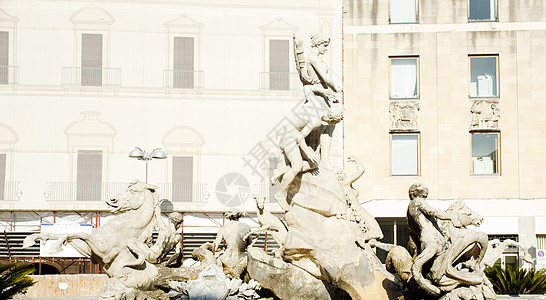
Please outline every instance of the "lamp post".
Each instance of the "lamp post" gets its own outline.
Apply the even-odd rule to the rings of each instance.
[[[139,160],[144,160],[146,163],[146,183],[148,183],[148,161],[152,160],[153,159],[166,159],[167,157],[166,153],[162,150],[159,148],[154,149],[151,153],[149,153],[145,151],[138,147],[136,147],[129,153],[129,157],[138,159]]]

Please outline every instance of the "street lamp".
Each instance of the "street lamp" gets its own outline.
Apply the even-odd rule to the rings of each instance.
[[[138,159],[139,160],[144,160],[146,163],[146,183],[148,183],[148,161],[152,160],[153,159],[166,159],[167,157],[166,153],[162,150],[159,148],[154,149],[151,153],[148,153],[140,148],[136,147],[129,153],[129,157]]]

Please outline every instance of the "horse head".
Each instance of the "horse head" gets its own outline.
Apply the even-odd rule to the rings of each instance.
[[[463,201],[459,199],[445,211],[454,217],[456,217],[462,226],[465,227],[470,225],[479,226],[483,223],[483,217],[474,211],[467,207]]]
[[[150,200],[153,201],[153,208],[158,204],[159,198],[156,191],[159,187],[152,185],[143,183],[137,180],[131,182],[125,192],[119,194],[105,201],[111,207],[111,212],[115,214],[124,212],[132,210],[138,210],[145,202]]]

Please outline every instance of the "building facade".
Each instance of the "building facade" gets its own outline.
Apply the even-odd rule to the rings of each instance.
[[[293,34],[304,40],[309,52],[309,36],[316,31],[332,38],[325,60],[341,82],[341,2],[332,0],[272,1],[239,0],[233,1],[195,1],[177,0],[156,2],[144,1],[27,1],[7,0],[0,3],[0,139],[0,221],[5,233],[0,246],[2,259],[36,258],[48,254],[36,248],[30,252],[20,250],[22,238],[28,233],[51,228],[54,232],[82,227],[84,231],[104,223],[111,217],[103,200],[122,191],[136,178],[159,186],[164,211],[178,211],[184,213],[185,254],[215,233],[224,221],[222,213],[234,207],[255,212],[254,193],[269,198],[269,210],[280,211],[270,196],[276,191],[267,182],[273,171],[282,160],[276,140],[282,121],[304,98],[294,62],[292,40]],[[127,155],[137,146],[149,154],[158,147],[166,152],[168,158],[140,161]],[[341,163],[342,153],[341,129],[331,151],[334,159]],[[62,258],[72,255],[67,253],[48,259],[50,265],[62,270]]]
[[[535,257],[537,249],[543,249],[546,230],[546,180],[542,174],[545,167],[546,119],[542,113],[546,106],[541,100],[546,84],[546,75],[539,71],[546,63],[546,55],[543,49],[546,42],[546,4],[541,1],[467,0],[445,1],[411,0],[344,0],[344,79],[345,121],[344,144],[345,153],[357,156],[367,165],[366,174],[357,184],[362,200],[370,200],[364,206],[388,228],[391,240],[403,245],[407,237],[400,225],[408,204],[408,188],[413,183],[422,181],[428,188],[432,205],[444,209],[455,200],[463,199],[471,209],[485,217],[482,229],[492,237],[517,239]],[[517,265],[517,252],[504,254],[501,263]]]

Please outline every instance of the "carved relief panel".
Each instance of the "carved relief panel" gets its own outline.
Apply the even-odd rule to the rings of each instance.
[[[495,130],[499,128],[500,111],[498,107],[498,102],[489,100],[476,100],[472,105],[470,111],[471,115],[471,119],[470,130],[486,130],[488,129]]]
[[[391,131],[404,130],[418,130],[417,117],[418,112],[420,109],[420,105],[418,101],[391,101],[389,107],[389,111],[391,122]]]

